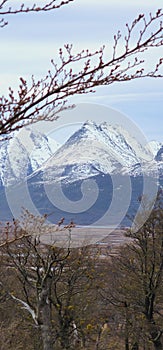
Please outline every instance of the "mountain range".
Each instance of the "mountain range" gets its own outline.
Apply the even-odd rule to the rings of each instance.
[[[135,176],[142,174],[142,170],[148,175],[157,176],[157,170],[163,170],[163,146],[158,142],[153,141],[147,144],[143,145],[139,142],[120,126],[113,126],[109,125],[105,122],[98,125],[92,121],[88,121],[83,124],[83,126],[78,130],[60,147],[57,150],[36,172],[31,175],[31,180],[37,177],[37,173],[44,175],[42,181],[47,182],[61,181],[67,183],[73,183],[74,181],[81,180],[100,174],[117,174],[121,173],[123,175],[127,174]]]
[[[0,150],[0,182],[2,195],[3,199],[3,187],[15,190],[15,186],[18,186],[19,191],[23,193],[23,184],[27,183],[29,193],[33,204],[41,214],[55,212],[51,216],[51,222],[57,221],[64,216],[67,222],[72,219],[79,224],[86,225],[97,221],[104,213],[108,208],[112,200],[113,182],[118,183],[116,190],[118,192],[124,181],[128,176],[131,178],[132,186],[131,202],[129,206],[129,214],[132,214],[136,207],[137,199],[141,196],[143,185],[142,174],[161,183],[163,176],[163,145],[155,140],[144,145],[135,138],[120,125],[110,125],[105,122],[98,124],[93,121],[88,120],[76,131],[72,135],[62,146],[58,144],[53,140],[38,132],[34,132],[29,129],[25,130],[24,138],[15,137],[14,139],[3,141]],[[83,180],[93,180],[95,185],[94,188],[85,182],[85,188],[83,192],[82,187]],[[89,195],[86,198],[89,205],[81,206],[83,194]],[[94,202],[89,201],[89,197],[95,197]],[[4,216],[5,209],[1,207]],[[99,192],[97,195],[97,186]],[[90,205],[91,209],[87,210]]]

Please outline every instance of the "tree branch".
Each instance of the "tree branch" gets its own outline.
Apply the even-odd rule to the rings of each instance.
[[[21,78],[18,92],[16,95],[10,86],[8,98],[3,96],[0,99],[0,134],[5,135],[17,130],[26,125],[42,120],[56,120],[60,112],[68,108],[73,108],[67,104],[67,98],[74,95],[94,92],[94,88],[100,86],[109,85],[115,82],[119,82],[128,81],[145,77],[151,77],[158,78],[163,77],[163,73],[161,73],[161,67],[163,62],[163,58],[160,58],[151,71],[145,70],[145,60],[138,57],[147,50],[159,47],[163,45],[163,28],[160,20],[163,15],[162,11],[158,10],[154,16],[150,15],[149,20],[145,19],[145,15],[140,15],[131,25],[127,25],[127,34],[124,38],[125,45],[122,53],[118,55],[117,49],[121,36],[120,31],[114,38],[114,42],[112,57],[109,59],[105,59],[105,48],[104,46],[97,51],[93,52],[83,49],[80,53],[74,54],[72,45],[65,45],[64,48],[59,50],[60,65],[51,60],[53,70],[49,70],[45,77],[37,81],[33,77],[30,86],[25,79]],[[137,40],[133,46],[132,37],[133,31],[138,24],[141,24],[142,28],[138,33]],[[153,24],[157,25],[155,32],[149,34],[149,30]],[[78,69],[79,65],[82,65],[82,69]]]
[[[21,4],[19,8],[14,8],[8,5],[9,0],[3,0],[0,4],[0,16],[5,16],[19,14],[31,13],[40,12],[46,12],[58,9],[64,5],[66,5],[75,0],[70,0],[62,1],[54,0],[47,2],[46,0],[45,5],[40,5],[38,2],[38,6],[35,2],[33,5],[29,6],[27,6],[23,3]],[[2,17],[1,21],[0,19],[0,28],[6,27],[5,26],[9,23],[3,18],[5,17]]]

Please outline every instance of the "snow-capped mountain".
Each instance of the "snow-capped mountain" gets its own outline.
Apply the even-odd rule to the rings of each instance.
[[[0,146],[0,185],[9,186],[17,183],[21,181],[38,168],[53,154],[59,146],[55,141],[47,137],[39,132],[33,131],[29,128],[25,128],[22,132],[12,139],[1,141]]]
[[[7,186],[17,183],[23,180],[29,175],[31,179],[37,177],[38,171],[44,182],[62,181],[70,183],[101,174],[115,174],[120,173],[124,175],[129,174],[135,176],[139,175],[144,171],[148,174],[154,174],[159,170],[163,171],[163,147],[160,142],[151,141],[148,145],[143,145],[135,138],[119,125],[113,126],[104,122],[98,125],[92,121],[86,121],[81,128],[74,133],[62,146],[58,145],[54,140],[47,137],[39,132],[33,131],[29,128],[23,129],[19,135],[13,139],[1,142],[0,147],[0,184]]]
[[[150,162],[144,162],[140,164],[136,164],[136,165],[130,167],[130,169],[128,168],[124,168],[124,172],[122,173],[129,173],[130,175],[137,176],[142,174],[142,173],[147,175],[148,176],[158,177],[163,175],[163,146],[160,142],[154,141],[152,141],[147,144],[146,148],[150,150],[152,154],[152,158],[153,157]]]
[[[26,195],[28,207],[32,202],[32,211],[34,206],[40,214],[49,214],[49,219],[53,223],[59,221],[61,217],[65,217],[65,222],[68,223],[73,219],[76,224],[83,225],[89,225],[100,220],[108,209],[112,200],[113,188],[114,190],[114,198],[118,198],[119,208],[119,214],[124,206],[127,188],[125,192],[126,176],[130,175],[131,185],[130,196],[131,194],[131,204],[123,221],[123,225],[129,225],[128,218],[135,214],[135,210],[139,207],[138,198],[142,197],[143,189],[143,183],[142,170],[148,175],[152,175],[148,185],[157,189],[157,176],[158,169],[163,175],[163,163],[162,159],[163,151],[163,145],[153,142],[146,145],[140,142],[119,125],[114,126],[109,125],[105,122],[98,125],[92,121],[86,121],[80,129],[73,133],[71,137],[61,146],[56,145],[55,141],[51,141],[45,136],[39,133],[34,133],[30,130],[21,138],[16,137],[12,140],[4,141],[0,149],[0,165],[1,183],[8,185],[16,184],[25,178],[27,181],[21,183],[16,186],[11,186],[9,189],[10,198],[15,198],[15,194],[19,193],[20,199],[17,204],[18,210],[21,214],[22,205],[24,205],[24,194]],[[6,218],[8,221],[12,216],[6,200],[6,206],[0,206],[0,220]],[[108,220],[106,215],[106,221],[103,225],[114,225],[117,221],[117,209]],[[83,188],[83,180],[88,180],[92,178],[93,181],[86,181],[84,191]],[[6,196],[2,187],[1,196]],[[160,176],[159,180],[161,185],[163,178]],[[26,192],[26,184],[28,191],[28,196]],[[86,207],[84,201],[86,198]]]
[[[128,188],[125,187],[128,179],[129,174],[131,187],[129,193],[131,205],[128,205],[123,225],[130,225],[128,217],[132,217],[139,206],[138,198],[141,198],[143,191],[143,183],[142,170],[146,169],[147,175],[150,174],[152,166],[152,176],[149,180],[148,184],[157,190],[157,178],[158,162],[155,158],[155,153],[151,152],[148,145],[143,145],[135,138],[120,126],[113,126],[106,123],[97,124],[91,121],[86,121],[80,129],[75,132],[43,165],[27,178],[27,184],[32,202],[41,214],[48,213],[51,222],[58,222],[63,216],[68,224],[73,217],[74,222],[80,225],[89,225],[104,216],[105,220],[104,225],[113,224],[117,223],[117,210],[120,214],[123,210]],[[114,194],[114,201],[117,200],[118,205],[118,209],[114,211],[108,222],[108,217],[104,215],[107,211],[112,200],[113,192]]]
[[[146,145],[142,146],[138,141],[119,125],[115,126],[109,125],[105,122],[98,125],[94,122],[87,120],[80,129],[73,134],[62,147],[60,147],[50,159],[46,162],[43,165],[39,170],[44,174],[43,181],[54,181],[62,179],[66,182],[71,182],[93,176],[101,173],[106,174],[127,173],[134,173],[135,169],[140,166],[140,163],[150,165],[151,161],[155,163],[154,155]]]

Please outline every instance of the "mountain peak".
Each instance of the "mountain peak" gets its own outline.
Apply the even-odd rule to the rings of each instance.
[[[119,125],[109,125],[106,121],[99,124],[91,120],[87,120],[65,143],[45,164],[42,169],[49,169],[50,178],[52,179],[58,168],[61,173],[65,173],[63,169],[71,169],[71,179],[77,175],[80,177],[84,176],[85,169],[87,169],[87,165],[92,166],[99,172],[108,173],[115,173],[120,171],[124,167],[129,168],[142,161],[149,160],[149,155],[146,149],[133,137]]]
[[[23,129],[13,138],[7,140],[1,141],[0,146],[0,185],[8,186],[19,182],[23,180],[28,175],[32,173],[44,163],[47,159],[51,157],[56,150],[58,145],[54,140],[50,139],[45,135],[38,131],[34,131],[28,127]]]
[[[93,128],[91,127],[95,128],[93,127],[97,128],[97,126],[96,122],[95,122],[92,120],[87,120],[83,125],[82,127],[87,128],[91,128],[89,127]]]

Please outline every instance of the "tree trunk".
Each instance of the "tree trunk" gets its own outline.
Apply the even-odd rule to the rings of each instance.
[[[70,341],[69,333],[68,329],[64,328],[66,329],[64,329],[60,332],[61,338],[61,345],[63,349],[64,350],[72,350],[72,346],[70,345],[72,345]]]
[[[162,332],[160,331],[154,322],[154,320],[151,324],[150,322],[150,329],[151,341],[153,342],[154,348],[156,350],[163,350],[162,336]]]
[[[102,331],[102,327],[100,326],[96,340],[95,349],[96,350],[100,349],[99,348],[100,342]]]
[[[51,305],[49,296],[51,284],[51,280],[49,279],[47,279],[45,284],[42,289],[41,293],[39,295],[39,311],[38,309],[39,317],[39,322],[41,330],[42,341],[43,345],[43,350],[53,350],[52,328],[51,319]]]
[[[128,334],[125,338],[125,350],[129,350],[129,341]]]
[[[139,350],[139,346],[137,342],[135,342],[134,345],[133,345],[131,350]]]
[[[42,312],[41,310],[42,316],[42,320],[41,331],[43,346],[43,350],[53,350],[52,332],[51,325],[51,320],[50,313],[51,315],[50,305],[46,304],[42,307]]]
[[[163,350],[162,337],[162,332],[160,331],[158,326],[157,326],[153,317],[154,309],[155,293],[153,292],[151,292],[146,295],[145,302],[145,307],[146,311],[145,315],[149,325],[149,333],[151,337],[151,341],[153,342],[154,348],[156,350]]]
[[[152,339],[152,340],[154,347],[155,350],[163,350],[163,345],[161,339],[161,334],[160,337],[158,333],[158,336],[154,339]]]

